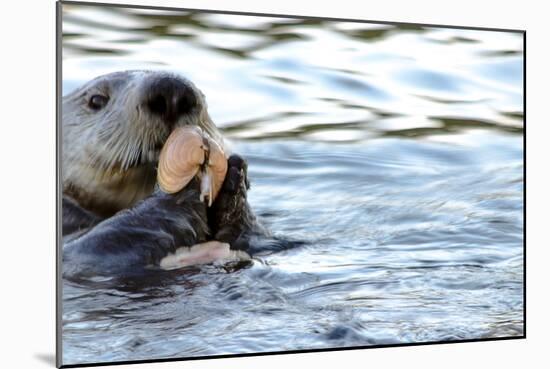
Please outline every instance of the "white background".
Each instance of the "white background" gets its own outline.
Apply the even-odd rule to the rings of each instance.
[[[345,18],[523,29],[527,29],[527,143],[527,188],[527,228],[528,319],[527,340],[347,351],[149,364],[129,367],[136,368],[221,368],[238,366],[243,369],[260,367],[273,368],[300,366],[366,368],[479,368],[483,367],[518,368],[524,365],[538,367],[548,365],[548,320],[546,316],[550,311],[548,301],[550,260],[548,191],[550,122],[547,116],[550,110],[549,47],[548,11],[543,8],[545,1],[461,0],[446,1],[436,0],[385,0],[376,2],[345,0],[327,2],[287,0],[254,1],[238,0],[230,1],[146,1],[126,0],[135,4],[175,6],[195,8],[338,17]],[[53,0],[3,1],[1,13],[0,74],[0,129],[1,177],[0,181],[1,231],[1,279],[0,329],[1,345],[0,366],[4,368],[32,368],[53,367],[55,348],[55,45],[55,4]]]

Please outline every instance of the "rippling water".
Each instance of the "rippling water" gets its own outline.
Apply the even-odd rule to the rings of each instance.
[[[257,256],[251,264],[201,267],[175,271],[141,280],[94,280],[77,284],[63,281],[63,350],[64,364],[304,349],[513,336],[523,335],[523,40],[521,34],[358,23],[90,7],[64,6],[63,34],[63,93],[96,76],[116,70],[143,68],[177,71],[192,80],[206,95],[212,117],[232,143],[234,150],[248,158],[252,188],[248,195],[253,208],[276,235],[307,241],[307,245],[281,252]]]

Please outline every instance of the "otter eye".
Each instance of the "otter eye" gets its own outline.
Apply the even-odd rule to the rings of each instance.
[[[89,107],[93,109],[94,110],[98,110],[102,108],[108,103],[109,99],[108,97],[101,95],[92,95],[89,101]]]

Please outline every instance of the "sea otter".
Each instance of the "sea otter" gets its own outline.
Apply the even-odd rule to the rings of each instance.
[[[277,242],[258,221],[247,200],[248,181],[246,160],[235,154],[228,156],[227,173],[217,197],[211,206],[201,200],[197,178],[176,194],[168,194],[160,190],[156,183],[159,154],[170,133],[178,127],[198,126],[221,145],[225,146],[222,136],[209,116],[204,95],[192,82],[176,74],[165,72],[140,70],[117,72],[97,77],[63,98],[61,130],[62,142],[61,169],[63,193],[62,205],[63,259],[63,275],[89,275],[136,272],[169,264],[166,259],[177,254],[178,249],[212,241],[229,244],[232,250],[255,251],[273,247]]]

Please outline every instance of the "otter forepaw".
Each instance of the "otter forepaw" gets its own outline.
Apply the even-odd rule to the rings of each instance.
[[[235,194],[242,188],[243,190],[247,190],[251,187],[247,175],[247,163],[244,158],[236,154],[232,154],[228,159],[228,168],[226,176],[223,185],[223,190],[229,192],[227,193]]]
[[[228,167],[226,176],[221,190],[212,207],[208,209],[208,216],[209,224],[215,239],[219,241],[229,243],[234,249],[234,242],[243,234],[256,224],[255,217],[247,201],[247,191],[250,186],[247,174],[247,163],[241,156],[234,154],[228,158]]]

